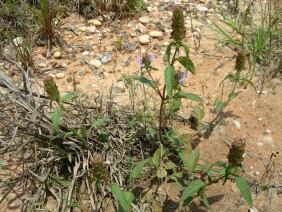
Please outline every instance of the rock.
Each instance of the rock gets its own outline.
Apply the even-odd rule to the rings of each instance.
[[[148,24],[150,21],[151,20],[147,17],[143,16],[144,17],[141,17],[137,20],[141,23],[144,24]]]
[[[151,13],[152,12],[154,11],[154,8],[149,6],[147,7],[147,11]]]
[[[132,27],[133,25],[132,21],[129,21],[126,26],[128,29]]]
[[[262,139],[264,143],[271,144],[273,143],[273,139],[270,135],[266,135],[262,137],[264,138]]]
[[[79,71],[79,76],[85,76],[86,75],[86,71],[81,71],[80,73]]]
[[[82,27],[81,27],[78,29],[82,32],[85,32],[87,28],[84,26]]]
[[[99,91],[100,90],[99,85],[98,85],[94,83],[94,84],[91,85],[91,88],[95,91]]]
[[[21,37],[17,37],[13,39],[13,44],[14,42],[15,46],[21,46],[23,43],[23,38]]]
[[[151,31],[149,35],[154,38],[157,38],[163,36],[163,33],[160,31]]]
[[[101,60],[103,64],[105,64],[111,61],[111,54],[106,54],[108,55],[103,56]]]
[[[39,63],[38,66],[40,68],[46,68],[47,66],[47,64],[43,63]]]
[[[214,9],[213,8],[209,8],[211,9],[208,9],[208,13],[214,13]]]
[[[54,56],[55,59],[60,59],[62,55],[63,54],[59,51],[56,51],[53,56]]]
[[[103,63],[99,60],[90,60],[89,64],[95,67],[96,68],[100,68],[102,64]]]
[[[122,82],[118,82],[117,87],[119,91],[123,93],[124,92],[126,91],[126,87],[124,83],[125,82],[120,81]]]
[[[63,79],[65,77],[65,73],[58,73],[55,75],[57,79]]]
[[[160,49],[160,45],[156,43],[156,44],[153,45],[153,49],[155,50],[159,50]]]
[[[152,17],[158,19],[156,18],[160,18],[161,14],[159,11],[154,11],[151,15]]]
[[[142,44],[148,44],[149,42],[149,35],[143,35],[139,37],[139,42]]]
[[[258,211],[253,205],[253,207],[249,209],[249,212],[258,212]]]
[[[92,19],[94,20],[90,20],[87,22],[95,26],[100,26],[103,24],[97,19]]]
[[[103,75],[106,79],[109,75],[109,73],[107,72],[103,72]]]
[[[141,23],[138,23],[135,28],[136,28],[136,31],[137,29],[140,33],[145,34],[147,32],[147,28]]]
[[[131,61],[127,60],[126,59],[125,64],[126,67],[130,66],[130,62]]]
[[[136,31],[132,31],[130,34],[131,37],[134,38],[138,35],[137,34]]]
[[[238,129],[240,129],[241,123],[239,121],[235,120],[233,120],[233,125]]]
[[[96,27],[94,26],[92,26],[88,28],[89,32],[93,34],[94,33],[96,32]]]
[[[84,51],[92,51],[93,50],[93,46],[89,44],[83,44],[82,49]]]
[[[69,83],[73,81],[72,77],[70,75],[67,79],[67,83],[68,81]]]
[[[163,23],[162,22],[158,22],[155,24],[156,26],[160,31],[165,32],[165,27]]]
[[[160,36],[159,38],[158,36],[158,41],[163,41],[164,40],[164,36]]]
[[[91,53],[88,51],[84,51],[80,54],[82,54],[82,56],[87,56]]]
[[[196,9],[200,12],[207,12],[208,10],[208,8],[204,6],[200,5],[197,5]]]

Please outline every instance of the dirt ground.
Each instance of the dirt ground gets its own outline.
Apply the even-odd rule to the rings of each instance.
[[[265,88],[263,94],[259,95],[250,87],[245,90],[226,107],[220,121],[208,139],[203,139],[199,145],[200,149],[200,164],[204,164],[206,159],[212,162],[226,159],[228,152],[228,145],[237,137],[244,138],[247,143],[245,157],[243,164],[244,171],[243,176],[251,183],[254,205],[258,211],[282,211],[282,154],[281,149],[282,127],[282,79],[275,79],[272,85]],[[56,76],[59,69],[66,75],[61,79],[56,79],[60,92],[63,94],[73,89],[72,83],[68,78],[74,73],[76,77],[76,88],[87,94],[95,96],[100,92],[107,96],[113,87],[114,93],[114,102],[125,105],[129,103],[129,96],[122,83],[122,74],[134,74],[140,70],[140,65],[134,58],[145,51],[157,57],[152,65],[161,70],[153,74],[162,81],[165,64],[163,60],[164,46],[169,40],[169,33],[164,32],[164,40],[152,39],[149,45],[142,45],[138,43],[138,39],[128,36],[129,42],[137,44],[141,48],[131,51],[115,51],[114,43],[120,34],[125,34],[129,35],[133,28],[138,22],[138,17],[111,23],[104,23],[97,29],[105,35],[100,44],[97,33],[90,34],[80,31],[79,37],[69,30],[63,29],[61,33],[62,39],[75,51],[64,49],[61,59],[52,58],[47,60],[42,54],[46,47],[35,47],[34,56],[37,65],[44,62],[48,67],[38,68],[35,74],[40,82],[46,75]],[[190,55],[196,69],[196,75],[189,75],[185,82],[185,91],[197,94],[204,97],[207,103],[205,121],[211,121],[214,115],[211,111],[215,100],[220,94],[219,83],[230,72],[234,72],[235,52],[225,47],[220,48],[218,43],[205,37],[213,33],[204,25],[201,31],[202,37],[199,50],[195,50],[191,32],[187,31],[186,41],[191,50]],[[212,209],[206,209],[197,198],[189,207],[180,210],[182,211],[226,211],[231,212],[248,211],[248,206],[241,196],[234,183],[228,182],[223,186],[219,183],[208,188],[207,195]],[[153,211],[180,211],[176,206],[179,198],[179,192],[170,183],[163,183],[158,190],[158,198],[153,204]],[[111,61],[94,71],[86,64],[81,64],[83,59],[89,62],[92,58],[111,53]],[[74,25],[78,28],[89,25],[83,18],[73,14],[63,21],[64,26]],[[9,201],[0,206],[0,211],[18,211],[17,204],[17,197],[14,193],[8,196]],[[80,47],[86,44],[93,48],[94,55],[82,56]],[[185,117],[189,117],[191,110],[190,102],[185,102],[180,114]],[[189,132],[189,127],[176,122],[172,124],[177,126],[179,133]],[[262,190],[260,185],[267,185],[268,189]],[[154,44],[159,44],[159,48],[153,48]],[[64,64],[68,65],[67,69],[63,71]],[[155,30],[153,25],[148,31]],[[133,27],[127,27],[130,21]],[[55,69],[49,66],[55,63]],[[17,74],[13,79],[17,81]],[[148,201],[152,198],[148,195]],[[276,156],[271,158],[272,153]],[[170,24],[164,21],[167,26]],[[195,25],[200,24],[195,21]],[[129,60],[130,64],[125,63]],[[50,207],[49,211],[54,210]]]

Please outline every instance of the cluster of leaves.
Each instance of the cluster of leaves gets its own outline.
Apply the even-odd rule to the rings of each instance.
[[[261,92],[267,82],[276,77],[282,72],[280,67],[282,54],[280,50],[282,45],[281,32],[279,29],[279,19],[281,19],[281,14],[275,6],[271,2],[267,2],[268,5],[261,4],[260,20],[258,22],[251,12],[253,5],[253,1],[250,1],[247,7],[243,10],[237,7],[235,14],[231,15],[229,11],[223,10],[223,17],[222,24],[217,24],[213,20],[211,25],[206,25],[220,35],[220,40],[223,44],[235,49],[239,52],[244,52],[249,65],[248,69],[244,69],[247,78],[251,81],[253,76],[257,76],[259,80],[258,86]]]
[[[205,167],[198,164],[200,152],[198,147],[192,150],[191,136],[187,134],[179,135],[172,129],[168,126],[169,120],[181,107],[181,99],[187,99],[202,104],[203,100],[200,96],[182,91],[183,78],[187,76],[186,74],[177,73],[174,67],[176,61],[184,67],[186,71],[195,74],[195,68],[189,56],[189,47],[181,42],[185,36],[185,31],[183,19],[183,13],[181,9],[176,7],[173,14],[172,33],[173,40],[168,46],[166,50],[166,56],[169,63],[164,72],[164,84],[161,90],[152,76],[151,72],[157,69],[151,65],[152,60],[146,53],[139,61],[141,64],[141,76],[129,76],[125,77],[128,87],[131,88],[131,96],[135,92],[132,80],[135,80],[152,89],[160,99],[159,114],[157,117],[159,123],[151,125],[151,122],[142,122],[148,125],[149,133],[154,139],[158,147],[152,156],[138,162],[132,170],[130,177],[130,182],[133,183],[143,176],[144,166],[153,167],[156,177],[161,179],[166,178],[175,182],[183,191],[182,195],[179,200],[184,207],[190,204],[194,198],[200,197],[205,205],[210,208],[205,192],[205,188],[222,180],[224,184],[227,180],[231,180],[235,179],[237,186],[250,207],[253,207],[252,202],[252,198],[248,184],[243,177],[239,176],[239,173],[245,146],[244,142],[238,142],[234,141],[234,145],[232,146],[228,157],[229,163],[218,161],[212,164],[207,161]],[[234,98],[238,95],[234,91],[240,81],[251,83],[240,74],[245,64],[244,59],[240,53],[237,63],[237,71],[236,75],[228,75],[222,82],[231,78],[235,81],[234,88],[226,102],[222,102],[218,104],[216,109],[218,113]],[[127,192],[117,194],[116,191],[113,191],[118,199],[123,210],[128,211],[129,207],[133,200],[133,193]],[[199,122],[198,130],[201,131],[207,126],[201,121],[204,116],[204,110],[200,107],[194,104],[193,109],[193,114]],[[179,55],[181,47],[186,54],[183,56]],[[206,178],[200,178],[197,173],[202,173]],[[145,90],[143,95],[146,97]]]

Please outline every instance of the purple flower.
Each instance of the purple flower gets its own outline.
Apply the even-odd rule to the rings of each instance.
[[[140,56],[136,56],[137,63],[138,62],[141,66],[143,68],[149,66],[151,63],[152,62],[154,61],[155,57],[152,55],[144,54],[141,59]]]
[[[188,76],[188,72],[181,72],[179,80],[179,84],[183,86],[185,81],[185,78],[189,77]]]

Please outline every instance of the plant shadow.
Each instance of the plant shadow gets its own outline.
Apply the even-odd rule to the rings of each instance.
[[[178,202],[176,202],[172,200],[168,197],[166,197],[166,199],[163,203],[163,205],[162,212],[171,212],[182,211],[205,212],[209,210],[209,208],[208,210],[202,201],[200,204],[201,205],[196,204],[193,200],[192,203],[190,205],[184,208],[181,208]],[[220,201],[224,196],[222,195],[214,195],[216,196],[209,197],[207,198],[210,205],[211,206],[216,203]]]

